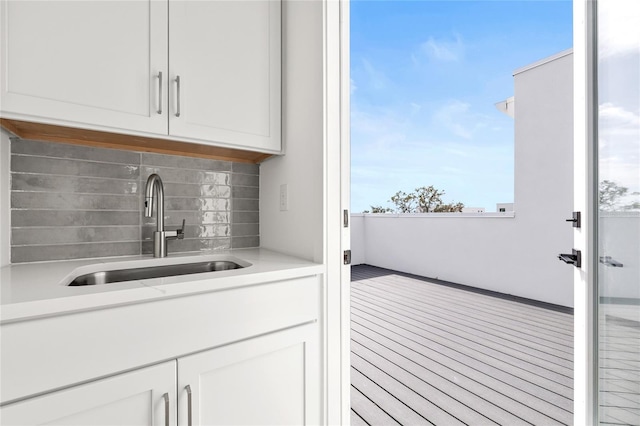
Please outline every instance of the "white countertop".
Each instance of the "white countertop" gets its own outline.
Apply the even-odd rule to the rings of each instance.
[[[322,274],[325,266],[264,249],[242,249],[208,253],[176,254],[158,260],[150,255],[139,256],[16,264],[0,268],[0,324],[84,311],[167,298],[177,297],[305,276]],[[247,262],[251,265],[241,269],[131,281],[107,284],[70,287],[66,285],[75,276],[97,271],[144,267],[157,265],[229,259]]]

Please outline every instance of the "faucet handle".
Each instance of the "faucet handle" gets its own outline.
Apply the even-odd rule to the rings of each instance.
[[[182,224],[181,228],[176,231],[177,233],[177,238],[182,239],[184,238],[185,225],[186,219],[183,218]]]
[[[183,219],[182,226],[181,228],[174,230],[166,230],[162,232],[164,238],[169,239],[184,239],[185,221],[185,219]]]

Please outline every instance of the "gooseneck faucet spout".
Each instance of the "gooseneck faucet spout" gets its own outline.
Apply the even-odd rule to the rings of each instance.
[[[145,190],[145,217],[153,217],[154,198],[156,206],[156,230],[153,237],[154,245],[154,257],[167,257],[167,239],[183,239],[185,223],[183,218],[182,228],[177,230],[164,230],[164,189],[162,181],[158,174],[151,174],[147,180]]]
[[[156,199],[157,211],[156,215],[157,217],[157,232],[160,232],[164,230],[164,189],[162,181],[158,174],[151,174],[147,180],[145,190],[145,217],[153,217],[153,207],[154,195],[158,197]]]

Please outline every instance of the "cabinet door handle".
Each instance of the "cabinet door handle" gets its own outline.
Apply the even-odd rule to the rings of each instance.
[[[188,418],[188,421],[187,426],[192,426],[192,393],[190,385],[187,385],[185,388],[187,392],[188,406],[187,414]]]
[[[175,83],[176,81],[177,93],[177,107],[175,115],[176,117],[180,117],[180,76],[176,76]]]
[[[162,97],[162,89],[163,85],[162,82],[163,78],[162,76],[162,72],[161,70],[158,74],[158,82],[159,80],[158,86],[159,106],[157,113],[161,115],[162,113],[162,104],[163,100]]]
[[[166,394],[163,394],[165,413],[165,426],[170,426],[170,410],[169,397],[168,393],[164,393]]]

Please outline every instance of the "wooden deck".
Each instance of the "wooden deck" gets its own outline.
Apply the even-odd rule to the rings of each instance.
[[[351,420],[353,425],[416,425],[423,424],[446,425],[513,425],[528,424],[539,425],[572,424],[573,370],[573,317],[570,312],[529,304],[397,272],[368,266],[353,266],[352,271],[351,298],[352,308],[351,346],[352,402]]]

